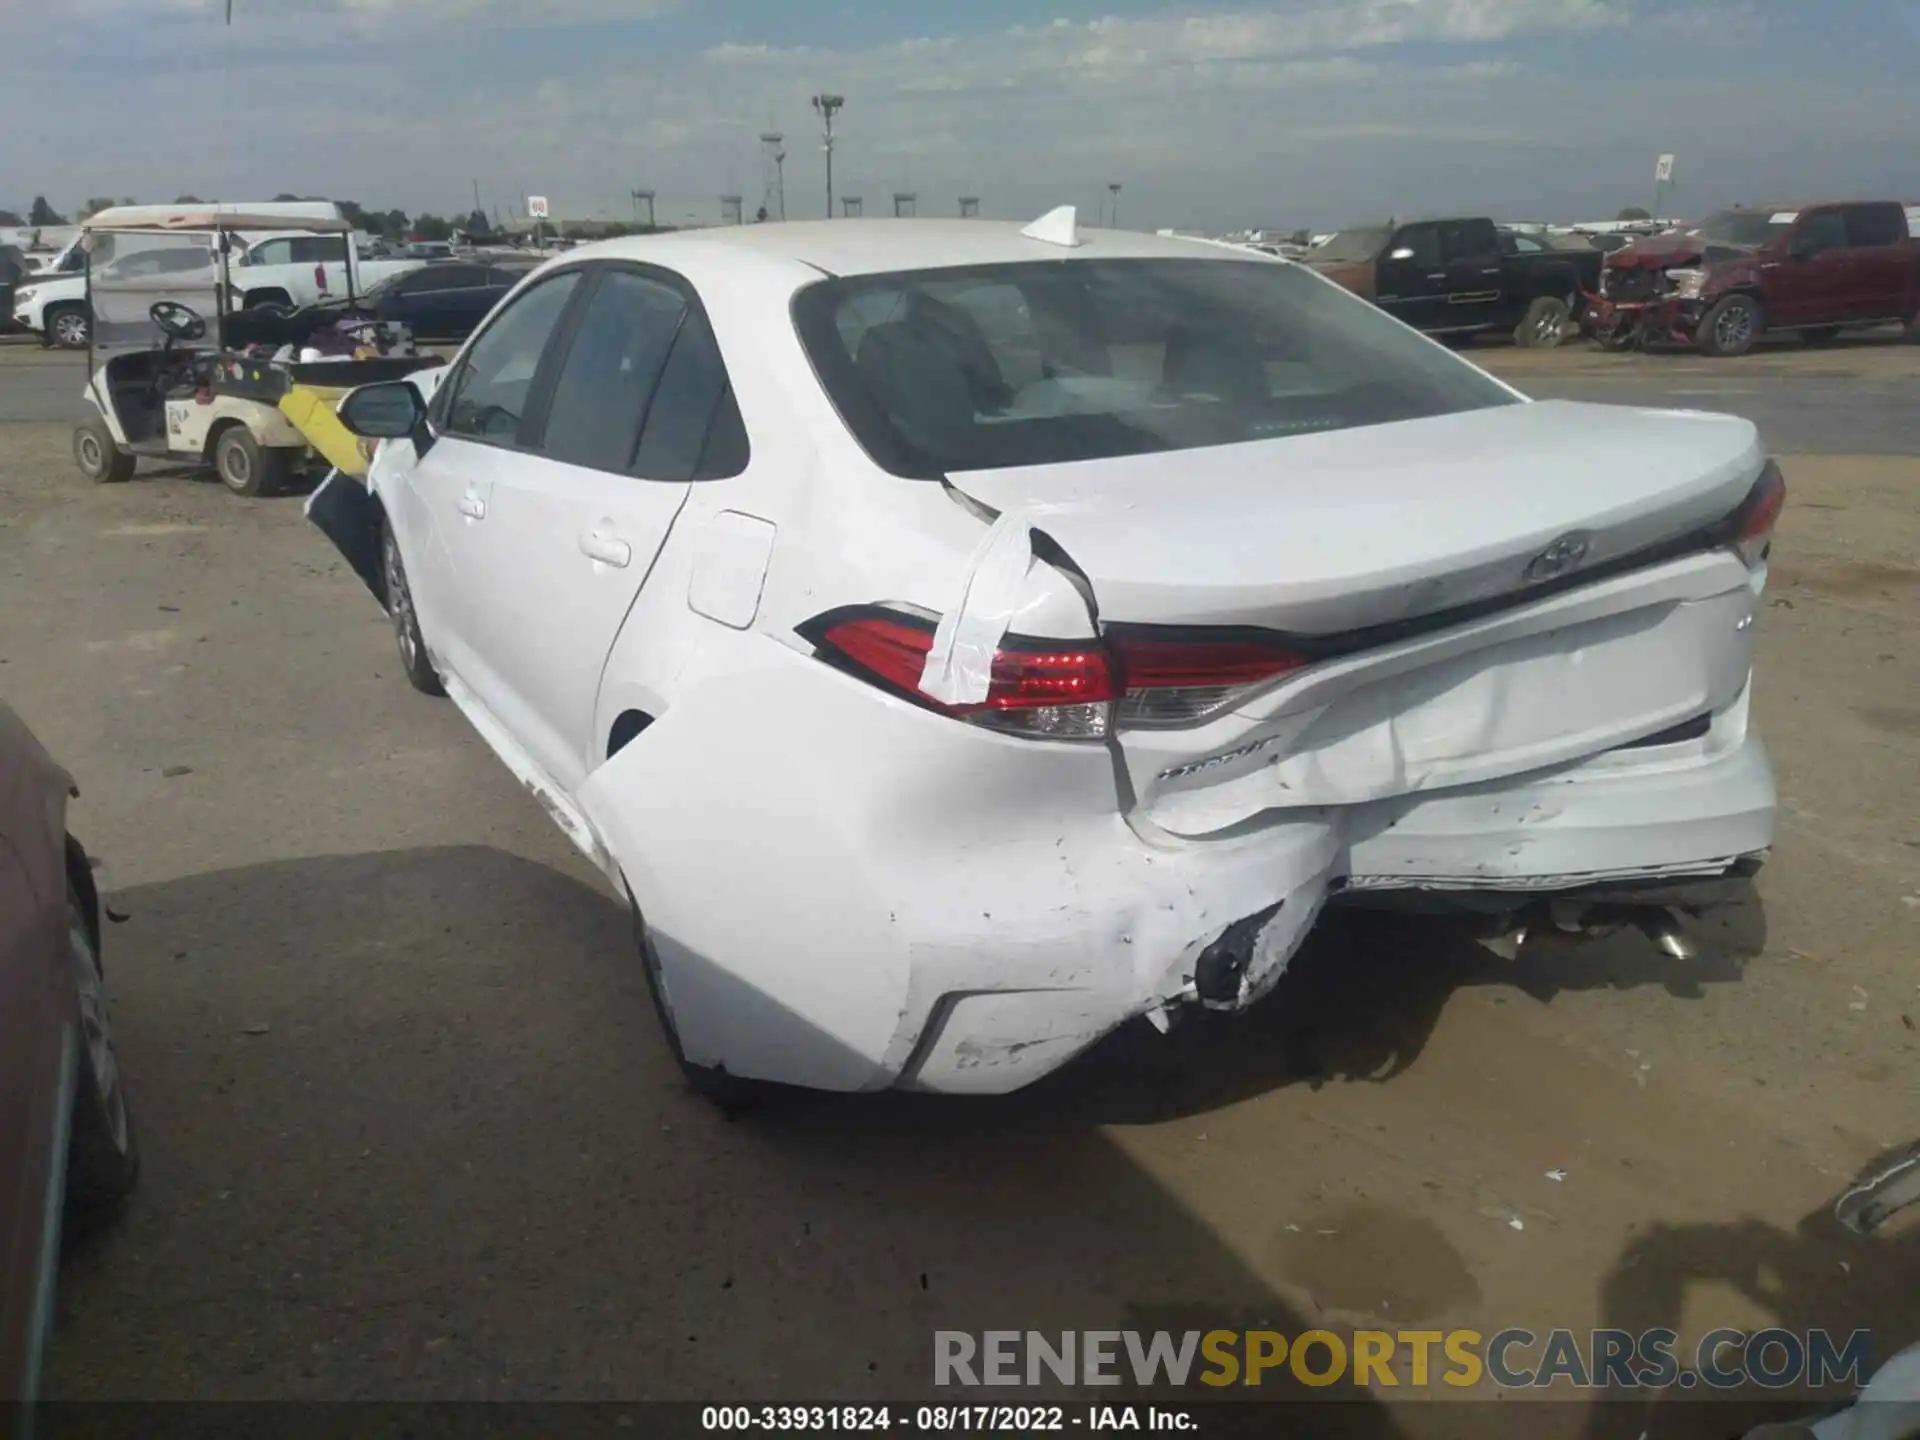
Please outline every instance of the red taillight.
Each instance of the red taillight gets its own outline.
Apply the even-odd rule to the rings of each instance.
[[[1174,637],[1120,626],[1103,642],[1055,642],[1010,637],[1002,642],[992,661],[988,693],[982,701],[950,705],[933,701],[920,687],[935,631],[932,621],[876,607],[829,614],[802,628],[804,635],[845,665],[936,710],[995,728],[1033,736],[1090,739],[1104,738],[1113,723],[1172,726],[1191,723],[1310,662],[1307,658],[1280,645],[1255,638],[1215,638],[1189,633]]]
[[[1733,533],[1730,542],[1750,568],[1756,567],[1768,557],[1773,533],[1784,507],[1786,487],[1783,475],[1776,463],[1769,461],[1755,485],[1732,519]]]
[[[1101,738],[1107,733],[1109,704],[1117,694],[1109,655],[1100,644],[1008,640],[997,650],[991,666],[988,694],[982,701],[950,705],[933,701],[919,689],[935,633],[932,624],[914,618],[867,610],[829,621],[809,636],[867,674],[939,711],[1020,733],[1061,738]]]
[[[1172,638],[1117,627],[1107,638],[1115,650],[1124,692],[1119,715],[1121,723],[1137,725],[1186,725],[1225,707],[1242,696],[1310,663],[1309,658],[1280,644],[1257,638],[1210,638],[1202,634]]]

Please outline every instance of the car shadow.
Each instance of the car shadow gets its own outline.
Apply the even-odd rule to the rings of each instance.
[[[123,889],[130,921],[109,932],[106,968],[146,1168],[122,1221],[64,1267],[45,1392],[57,1399],[634,1399],[895,1401],[931,1395],[935,1330],[1122,1328],[1174,1316],[1231,1325],[1251,1317],[1291,1334],[1310,1327],[1218,1236],[1084,1118],[1026,1126],[1022,1100],[945,1105],[925,1097],[859,1097],[734,1124],[686,1090],[657,1026],[624,911],[599,887],[494,849],[473,846],[276,862]],[[1349,1389],[1336,1432],[1382,1439],[1407,1433],[1383,1405]]]
[[[1736,983],[1766,942],[1765,910],[1753,885],[1742,881],[1732,902],[1687,925],[1700,953],[1692,961],[1674,961],[1637,933],[1622,933],[1579,946],[1552,935],[1531,941],[1509,960],[1489,949],[1466,921],[1391,912],[1335,909],[1325,914],[1270,996],[1239,1016],[1188,1012],[1166,1037],[1140,1022],[1113,1034],[1079,1062],[1025,1092],[1064,1113],[1111,1123],[1150,1123],[1208,1112],[1295,1082],[1317,1087],[1330,1081],[1387,1083],[1417,1060],[1451,997],[1465,988],[1507,988],[1546,1004],[1564,992],[1660,986],[1679,999],[1700,998],[1708,985]]]
[[[1897,1221],[1885,1234],[1862,1236],[1845,1229],[1825,1203],[1787,1229],[1753,1217],[1725,1224],[1661,1225],[1637,1232],[1618,1257],[1601,1289],[1602,1325],[1638,1333],[1655,1328],[1681,1329],[1689,1289],[1710,1287],[1733,1292],[1770,1317],[1769,1323],[1801,1337],[1824,1330],[1838,1351],[1855,1331],[1870,1331],[1870,1359],[1857,1379],[1863,1385],[1874,1368],[1920,1338],[1920,1225]],[[1592,1405],[1584,1440],[1662,1440],[1675,1435],[1737,1435],[1753,1425],[1817,1416],[1850,1397],[1850,1388],[1790,1386],[1775,1394],[1751,1385],[1702,1400],[1700,1386],[1691,1384],[1639,1402],[1615,1401]],[[1684,1371],[1693,1369],[1685,1340],[1677,1351]]]

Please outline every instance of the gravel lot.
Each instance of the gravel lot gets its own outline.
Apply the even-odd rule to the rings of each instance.
[[[1127,1033],[1036,1090],[999,1100],[825,1099],[731,1125],[682,1090],[652,1016],[622,909],[449,705],[413,694],[399,674],[383,619],[291,499],[244,502],[187,473],[147,467],[126,487],[85,485],[49,405],[78,390],[80,366],[21,345],[0,345],[0,455],[0,690],[81,779],[75,826],[106,859],[134,917],[108,935],[108,967],[148,1168],[125,1222],[66,1265],[48,1387],[62,1398],[916,1398],[928,1389],[934,1328],[1452,1327],[1874,1326],[1879,1354],[1920,1336],[1920,1226],[1869,1242],[1836,1240],[1814,1217],[1862,1162],[1920,1129],[1920,476],[1915,347],[1860,343],[1725,362],[1490,350],[1476,356],[1536,392],[1743,410],[1782,452],[1792,490],[1762,628],[1756,707],[1784,792],[1779,847],[1749,906],[1703,934],[1704,959],[1679,967],[1633,937],[1575,951],[1546,940],[1509,963],[1431,922],[1331,924],[1267,1003],[1230,1032]],[[1531,1433],[1639,1434],[1637,1406],[1552,1407]],[[1445,1407],[1425,1406],[1370,1433],[1425,1433]]]

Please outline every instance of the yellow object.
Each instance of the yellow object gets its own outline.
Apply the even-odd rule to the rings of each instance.
[[[336,415],[336,405],[350,391],[346,388],[295,384],[278,402],[278,407],[320,455],[346,475],[364,477],[370,464],[357,438]]]

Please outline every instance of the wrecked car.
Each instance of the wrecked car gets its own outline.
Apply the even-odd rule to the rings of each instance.
[[[1309,254],[1306,261],[1331,280],[1373,302],[1403,322],[1428,334],[1460,340],[1484,333],[1508,333],[1523,348],[1555,348],[1573,328],[1580,297],[1599,282],[1601,256],[1590,249],[1554,249],[1537,239],[1502,230],[1484,216],[1391,222],[1345,229]]]
[[[1608,257],[1597,291],[1588,294],[1583,323],[1604,349],[1674,346],[1719,358],[1746,354],[1767,332],[1796,331],[1807,343],[1826,343],[1851,326],[1899,322],[1920,343],[1920,246],[1910,232],[1911,209],[1893,201],[1726,210],[1709,216],[1698,224],[1639,239]]]
[[[1757,867],[1773,840],[1775,785],[1747,703],[1756,608],[1784,483],[1746,420],[1529,399],[1300,265],[1242,249],[1142,234],[1080,231],[1070,207],[1030,224],[839,220],[605,241],[551,260],[518,286],[444,370],[356,389],[340,405],[346,426],[379,443],[365,481],[331,478],[308,509],[389,611],[404,672],[420,691],[446,694],[633,909],[637,948],[672,1046],[695,1086],[722,1100],[761,1080],[836,1090],[1010,1091],[1049,1073],[1125,1022],[1248,1007],[1269,993],[1327,904],[1392,900],[1582,925],[1598,903],[1659,915],[1676,884],[1724,895]]]

